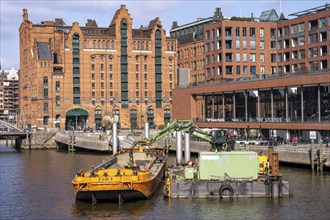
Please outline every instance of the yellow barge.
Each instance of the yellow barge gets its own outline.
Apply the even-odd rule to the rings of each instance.
[[[166,165],[166,158],[161,150],[141,148],[139,149],[133,149],[120,151],[108,160],[86,172],[78,172],[72,182],[74,188],[76,200],[90,201],[94,204],[99,201],[114,202],[119,201],[120,204],[124,201],[143,199],[151,197],[159,187],[159,184],[163,177]]]

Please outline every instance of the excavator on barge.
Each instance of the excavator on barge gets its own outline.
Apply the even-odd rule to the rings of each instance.
[[[227,192],[230,196],[237,195],[259,195],[264,196],[264,192],[268,190],[273,195],[274,182],[277,184],[278,194],[285,194],[288,192],[283,190],[283,183],[281,178],[266,178],[267,183],[264,188],[259,175],[262,165],[264,170],[268,170],[267,163],[259,161],[258,153],[235,149],[235,141],[231,134],[225,129],[216,130],[210,133],[206,132],[199,128],[190,120],[173,120],[168,126],[159,132],[153,137],[135,141],[129,149],[122,150],[115,154],[108,160],[93,168],[85,173],[78,173],[72,182],[74,187],[77,200],[90,200],[94,205],[99,201],[120,201],[118,202],[147,198],[151,197],[160,185],[165,173],[168,173],[164,192],[164,196],[173,198],[202,197],[213,197],[217,195],[221,197]],[[166,156],[163,150],[156,149],[151,147],[154,143],[178,131],[187,133],[200,138],[210,143],[212,152],[200,152],[196,164],[189,163],[183,166],[180,162],[177,166],[168,168],[166,172]],[[247,189],[259,189],[254,192]],[[232,187],[236,186],[236,190]],[[215,192],[219,189],[219,193]]]

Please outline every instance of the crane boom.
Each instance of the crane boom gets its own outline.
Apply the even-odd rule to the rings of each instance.
[[[168,126],[156,134],[154,137],[140,141],[135,142],[132,146],[132,149],[138,144],[142,143],[148,146],[150,146],[156,142],[177,131],[181,131],[200,138],[210,143],[212,148],[214,151],[233,150],[234,145],[234,141],[229,133],[225,130],[217,130],[212,133],[211,134],[202,130],[196,125],[194,124],[192,120],[180,120],[174,119]]]

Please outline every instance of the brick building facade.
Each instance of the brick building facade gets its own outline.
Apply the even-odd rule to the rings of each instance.
[[[20,88],[20,114],[25,116],[27,125],[52,128],[53,127],[83,129],[88,127],[98,129],[102,126],[102,118],[106,115],[119,115],[121,129],[141,128],[144,122],[149,122],[150,126],[163,124],[171,120],[172,104],[171,90],[175,87],[177,82],[176,64],[176,39],[166,37],[161,21],[157,18],[151,21],[148,26],[137,29],[132,28],[133,21],[124,4],[115,13],[109,27],[98,27],[96,21],[88,19],[86,25],[82,26],[75,22],[70,26],[66,25],[62,19],[34,24],[28,20],[28,13],[26,9],[23,10],[23,21],[19,29],[20,37],[20,65],[21,69]]]
[[[194,30],[198,27],[203,28],[203,38],[182,42],[179,39],[178,54],[178,62],[179,68],[190,68],[191,74],[191,82],[200,82],[201,78],[208,81],[212,80],[235,79],[249,77],[264,77],[268,75],[280,75],[297,72],[320,71],[325,71],[329,69],[330,62],[329,47],[330,35],[330,16],[329,18],[330,4],[291,14],[291,16],[296,16],[296,18],[288,20],[281,14],[279,17],[274,9],[262,12],[260,18],[242,18],[236,17],[216,19],[201,26],[200,20],[183,25],[179,27],[172,28],[171,32],[171,36],[178,38],[187,35],[188,30]],[[203,49],[202,56],[196,56],[195,50],[201,46]],[[202,63],[203,69],[199,71],[197,63]]]

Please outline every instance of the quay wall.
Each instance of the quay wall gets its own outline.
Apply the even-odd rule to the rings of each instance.
[[[22,140],[21,149],[25,150],[32,149],[56,149],[56,145],[54,141],[54,140],[56,133],[55,131],[34,131],[36,132],[31,132],[29,135],[30,138],[27,138]]]
[[[311,165],[312,161],[316,164],[322,159],[325,167],[330,168],[330,147],[323,146],[323,154],[320,156],[320,146],[316,144],[315,146],[314,155],[311,155],[311,145],[301,145],[295,146],[282,144],[284,145],[274,146],[274,152],[278,152],[280,162],[301,165]],[[48,132],[40,131],[38,132],[32,132],[29,139],[24,139],[22,142],[21,149],[55,149],[59,146],[55,143],[60,143],[67,146],[70,142],[69,131],[62,131],[58,132],[52,131]],[[75,132],[76,140],[75,147],[84,148],[88,150],[105,151],[111,151],[111,147],[109,144],[108,135],[104,134],[84,133]],[[195,154],[202,151],[209,151],[210,147],[209,143],[203,142],[191,141],[190,144],[191,153]],[[246,149],[267,155],[268,155],[268,146],[246,145]],[[176,140],[171,140],[170,144],[171,146],[169,150],[171,153],[176,151]],[[159,148],[163,148],[166,141],[162,140],[155,143],[153,147]],[[241,147],[244,145],[236,145]]]
[[[55,136],[55,140],[58,144],[63,146],[66,145],[66,148],[70,143],[70,139],[72,135],[76,136],[75,137],[75,142],[74,147],[77,147],[82,148],[87,150],[100,151],[109,151],[111,150],[111,146],[109,146],[109,144],[108,135],[104,134],[85,133],[79,132],[75,132],[74,134],[70,133],[69,131],[59,131],[61,132],[57,132]]]
[[[315,164],[320,158],[320,154],[319,145],[315,145],[315,151],[313,157],[311,157],[311,146],[309,145],[294,146],[290,145],[281,145],[279,146],[273,146],[273,150],[279,154],[279,161],[285,163],[301,165],[310,165],[312,160]],[[199,142],[191,141],[190,143],[191,153],[197,153],[203,151],[210,151],[210,144],[206,142]],[[325,144],[323,148],[323,153],[321,157],[324,162],[324,167],[330,168],[330,147],[325,147]],[[268,146],[264,146],[246,145],[246,149],[251,151],[260,152],[264,155],[268,155]],[[176,142],[177,141],[173,140],[170,147],[169,151],[176,152]],[[165,143],[160,141],[156,143],[155,147],[161,148]],[[235,146],[239,147],[243,147],[245,146],[236,144]]]

